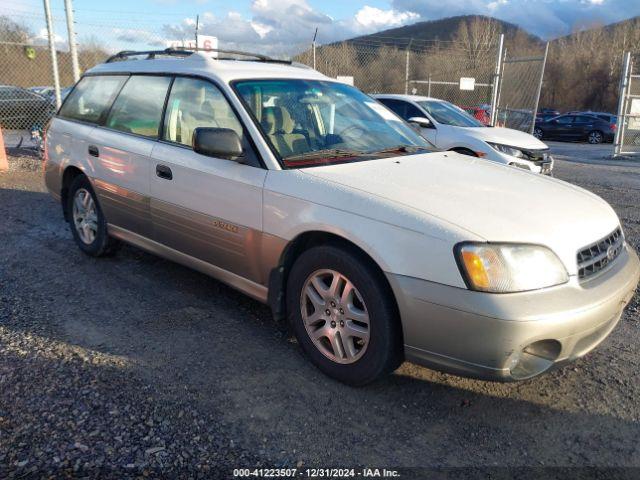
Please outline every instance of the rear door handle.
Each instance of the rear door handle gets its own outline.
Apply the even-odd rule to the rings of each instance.
[[[98,147],[94,146],[95,145],[90,145],[88,148],[88,152],[91,156],[98,157],[99,157],[99,151]]]
[[[156,167],[156,175],[160,178],[162,178],[168,180],[172,180],[172,172],[170,168],[164,165],[158,164]]]

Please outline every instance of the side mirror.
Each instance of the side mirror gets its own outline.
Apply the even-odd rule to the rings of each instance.
[[[433,128],[433,125],[429,119],[425,117],[412,117],[408,119],[409,124],[415,125],[421,128]]]
[[[199,127],[194,130],[192,141],[193,150],[198,153],[207,156],[226,159],[236,161],[243,155],[243,151],[240,138],[234,130],[226,128],[211,128]]]

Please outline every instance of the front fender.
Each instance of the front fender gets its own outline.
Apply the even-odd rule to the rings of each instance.
[[[420,218],[414,211],[410,214],[375,198],[366,198],[368,212],[357,208],[362,199],[336,185],[331,190],[320,187],[310,175],[301,178],[292,171],[269,172],[264,195],[264,232],[289,241],[306,232],[316,231],[329,233],[343,238],[359,247],[371,257],[384,272],[428,280],[456,287],[466,288],[453,256],[453,246],[458,242],[469,238],[469,232],[456,230],[453,226],[434,218]]]

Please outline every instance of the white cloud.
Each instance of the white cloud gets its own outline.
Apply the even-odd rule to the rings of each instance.
[[[272,26],[261,24],[262,23],[251,21],[251,25],[258,35],[262,38],[263,38],[273,30]]]
[[[250,15],[246,17],[237,12],[232,11],[221,17],[216,17],[211,11],[201,15],[200,33],[217,36],[222,47],[250,50],[257,50],[272,53],[291,53],[307,47],[311,42],[315,29],[318,28],[318,41],[323,42],[333,42],[418,20],[418,15],[414,13],[395,9],[385,10],[365,5],[352,18],[337,20],[326,14],[315,9],[305,0],[253,0],[250,9]],[[192,36],[194,19],[187,19],[176,25],[166,25],[164,29],[168,39],[178,39]]]
[[[419,15],[412,12],[402,12],[394,10],[383,10],[375,7],[365,6],[356,13],[355,18],[356,22],[366,28],[383,28],[401,25],[418,19]]]

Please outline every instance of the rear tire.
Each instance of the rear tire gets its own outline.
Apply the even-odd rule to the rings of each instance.
[[[85,254],[95,257],[105,256],[114,253],[119,246],[119,242],[108,235],[106,220],[90,182],[85,175],[78,175],[71,183],[67,198],[67,205],[68,219],[74,240],[78,246]]]
[[[596,130],[589,133],[587,139],[589,144],[598,144],[602,143],[604,139],[604,135],[599,131]]]
[[[327,375],[349,385],[360,386],[374,381],[396,369],[403,360],[402,335],[397,309],[390,290],[381,273],[371,265],[370,261],[357,253],[337,246],[318,246],[310,249],[301,254],[293,265],[287,281],[287,313],[291,327],[302,348],[316,366]]]

